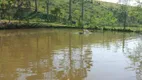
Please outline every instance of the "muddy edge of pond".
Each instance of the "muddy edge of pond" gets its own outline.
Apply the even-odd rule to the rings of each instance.
[[[39,28],[61,28],[76,29],[82,29],[82,27],[77,27],[62,25],[57,25],[59,24],[55,25],[53,25],[49,24],[51,25],[47,24],[35,23],[0,23],[0,30],[15,29],[24,29]],[[98,30],[111,31],[125,32],[129,32],[142,33],[142,31],[140,30],[126,29],[125,30],[122,28],[116,29],[118,28],[113,28],[99,27],[88,27],[90,28],[85,28],[83,29],[87,29],[93,32],[94,30]]]

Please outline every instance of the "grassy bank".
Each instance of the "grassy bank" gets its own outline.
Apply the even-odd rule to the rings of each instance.
[[[24,29],[28,28],[26,29],[33,28],[48,28],[61,27],[65,27],[67,26],[59,23],[53,23],[39,22],[33,22],[27,23],[26,21],[22,21],[18,22],[19,21],[14,20],[9,23],[7,20],[2,20],[4,21],[0,21],[0,30],[7,29],[21,29],[26,28]]]
[[[127,32],[134,32],[138,33],[142,32],[142,28],[140,27],[126,27],[125,29],[122,27],[112,27],[106,26],[100,29],[105,30],[114,31]]]
[[[11,29],[22,29],[37,28],[65,28],[78,29],[82,29],[82,27],[80,27],[70,26],[58,23],[53,23],[39,22],[34,22],[28,23],[24,21],[21,21],[20,23],[16,21],[12,21],[11,23],[8,23],[8,21],[1,21],[0,26],[0,30]],[[112,27],[107,26],[103,27],[86,27],[83,29],[87,29],[92,31],[97,30],[113,31],[126,32],[132,32],[141,33],[142,32],[142,28],[140,27],[126,27],[125,31],[123,28],[124,27]]]

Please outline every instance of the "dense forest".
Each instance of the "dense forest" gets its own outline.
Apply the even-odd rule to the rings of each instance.
[[[0,19],[2,23],[2,21],[9,22],[23,22],[21,21],[28,23],[36,22],[53,23],[59,23],[65,25],[69,25],[77,27],[91,27],[91,28],[95,27],[112,26],[116,27],[121,26],[125,29],[126,26],[133,27],[140,27],[142,24],[142,13],[141,2],[139,1],[137,6],[132,6],[125,4],[120,4],[104,2],[91,0],[0,0]]]

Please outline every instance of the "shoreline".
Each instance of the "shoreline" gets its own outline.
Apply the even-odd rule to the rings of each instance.
[[[0,23],[0,30],[4,30],[17,29],[26,29],[41,28],[49,28],[64,29],[82,29],[82,28],[83,27],[76,27],[59,24],[53,23],[16,23],[18,22],[14,23],[10,23],[4,22],[5,23]],[[88,28],[84,28],[83,29],[87,29],[90,30],[92,32],[95,30],[110,31],[125,32],[129,32],[142,33],[142,31],[140,27],[139,30],[137,28],[133,29],[135,27],[126,27],[125,31],[123,28],[124,27],[86,27]]]

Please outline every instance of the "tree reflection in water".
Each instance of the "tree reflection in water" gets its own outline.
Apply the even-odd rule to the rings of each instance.
[[[50,29],[46,30],[46,29],[31,30],[27,29],[29,30],[11,30],[3,32],[0,32],[0,80],[85,80],[88,75],[91,76],[88,73],[93,65],[92,58],[92,54],[93,46],[104,48],[107,47],[107,48],[111,48],[112,43],[113,44],[115,48],[113,50],[117,49],[119,50],[121,46],[118,42],[122,41],[122,37],[123,33],[111,32],[100,32],[100,31],[87,35],[82,34],[84,35],[75,34],[79,32],[78,30],[72,30],[74,31],[68,30],[58,30],[54,29],[54,30]],[[127,41],[124,39],[130,38],[129,33],[128,33],[123,36],[123,37],[123,49],[125,53],[126,51],[124,47],[128,45],[124,43]]]
[[[131,69],[135,71],[136,72],[136,76],[137,80],[142,80],[142,42],[141,44],[142,39],[141,38],[140,42],[138,42],[137,46],[132,49],[128,49],[128,52],[126,53],[131,62],[130,65],[131,66],[126,69]]]
[[[42,35],[38,33],[30,35],[20,36],[10,36],[0,37],[0,51],[1,49],[0,58],[0,80],[84,80],[87,76],[87,70],[88,72],[92,65],[91,63],[92,59],[91,57],[92,53],[92,52],[89,46],[84,46],[83,40],[83,36],[81,35],[76,36],[72,35],[69,31],[68,35],[67,32],[65,35],[65,40],[64,38],[64,37],[57,37],[60,35],[54,34],[54,35],[49,33],[47,34],[42,34]],[[76,43],[79,42],[76,47],[73,45],[75,41],[74,40],[75,37],[80,38],[76,41]],[[62,42],[63,45],[59,45],[62,43],[59,43],[57,41],[61,42],[59,41],[62,40]],[[58,44],[59,46],[63,47],[58,49]],[[64,46],[64,45],[67,46],[68,47],[63,48]],[[61,34],[62,36],[65,34]],[[66,42],[64,43],[63,43],[64,41]]]
[[[56,77],[55,79],[64,80],[84,80],[87,76],[87,70],[88,72],[91,67],[92,65],[91,61],[92,63],[92,57],[91,59],[92,52],[90,48],[91,47],[85,46],[83,44],[83,37],[82,35],[78,36],[80,37],[80,48],[73,48],[72,45],[73,40],[72,37],[71,33],[69,33],[69,46],[68,48],[64,50],[60,50],[53,53],[56,53],[54,57],[54,59],[56,59],[54,63],[52,64],[54,64]]]

